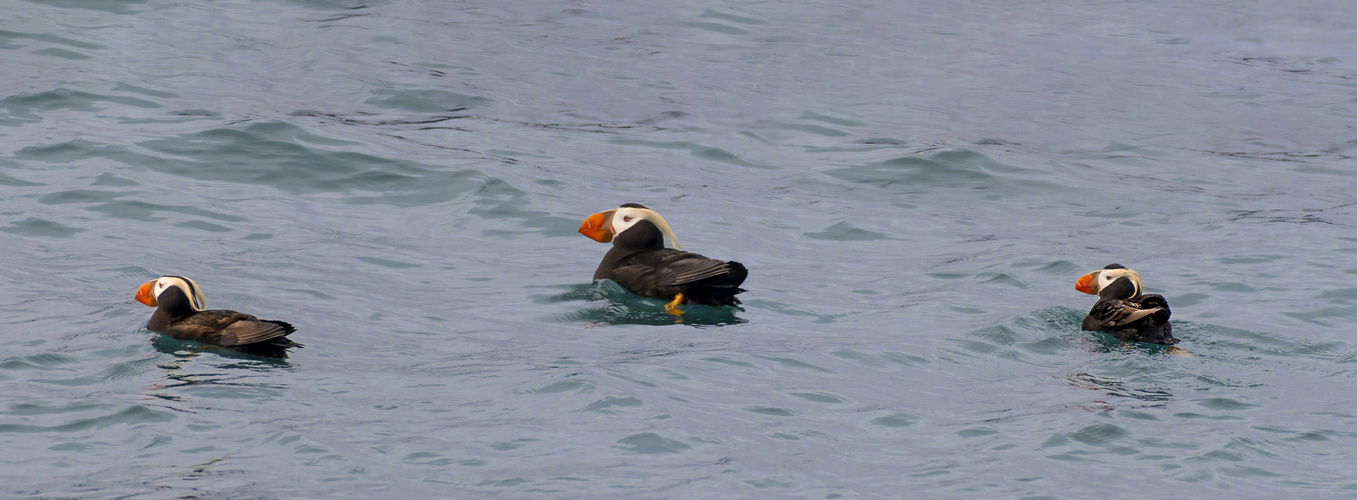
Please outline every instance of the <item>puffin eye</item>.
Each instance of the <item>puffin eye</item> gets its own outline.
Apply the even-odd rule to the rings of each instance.
[[[624,216],[623,219],[624,222],[630,222],[632,219],[632,217],[628,216]]]

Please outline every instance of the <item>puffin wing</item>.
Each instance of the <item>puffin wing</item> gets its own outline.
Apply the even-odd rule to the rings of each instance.
[[[674,249],[659,249],[634,255],[623,262],[621,267],[645,267],[653,269],[655,285],[663,287],[672,287],[686,285],[719,276],[731,274],[732,268],[731,263],[706,257],[702,255]]]
[[[613,281],[629,291],[636,294],[649,297],[660,298],[670,297],[678,291],[670,287],[660,287],[658,277],[660,271],[653,265],[631,264],[617,267],[609,271],[604,277]]]
[[[1096,303],[1089,313],[1084,322],[1085,329],[1089,329],[1102,331],[1108,328],[1120,327],[1164,310],[1158,307],[1148,308],[1141,308],[1126,300],[1109,300]]]
[[[216,329],[209,326],[196,324],[178,324],[170,326],[161,333],[176,339],[183,340],[191,340],[200,341],[208,343],[216,343],[217,336],[219,332]]]
[[[221,333],[221,345],[225,347],[238,346],[257,343],[285,336],[296,330],[293,326],[285,322],[269,320],[258,320],[252,319],[234,322],[225,328]]]
[[[1167,302],[1163,296],[1156,294],[1148,294],[1140,297],[1139,302],[1139,306],[1146,309],[1157,308],[1161,309],[1161,311],[1154,313],[1153,317],[1157,322],[1162,324],[1167,322],[1171,315],[1171,311]]]
[[[294,326],[281,321],[258,320],[255,316],[230,310],[209,310],[198,312],[182,319],[169,326],[164,333],[174,338],[184,340],[194,340],[226,347],[238,346],[260,342],[284,336],[296,330]]]
[[[703,257],[693,254],[691,258],[677,260],[664,267],[659,276],[659,283],[663,286],[675,286],[693,283],[719,276],[730,274],[730,266],[727,262]]]
[[[620,262],[618,266],[608,272],[605,277],[609,278],[635,293],[652,297],[667,298],[681,292],[683,286],[731,273],[731,263],[704,257],[698,254],[666,248],[643,252],[632,255]]]
[[[243,319],[255,319],[252,316],[234,311],[224,310],[199,311],[178,319],[169,324],[161,333],[180,340],[191,340],[220,345],[222,331],[228,326]]]

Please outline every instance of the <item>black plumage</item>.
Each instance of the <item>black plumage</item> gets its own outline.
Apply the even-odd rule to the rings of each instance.
[[[201,303],[201,299],[196,300],[189,295],[197,293],[192,281],[180,277],[165,277],[183,280],[169,282],[149,304],[158,307],[146,325],[149,330],[180,340],[190,340],[223,347],[247,354],[269,357],[287,358],[287,348],[303,346],[286,338],[297,329],[287,322],[272,320],[261,320],[252,315],[230,310],[199,310],[195,303]],[[137,300],[142,300],[143,292],[139,291]],[[153,288],[158,281],[147,282]]]
[[[1082,330],[1106,332],[1123,341],[1134,341],[1170,345],[1180,342],[1172,336],[1172,327],[1169,321],[1171,311],[1165,298],[1157,294],[1141,294],[1138,274],[1118,264],[1111,264],[1100,270],[1080,278],[1075,287],[1082,292],[1099,295],[1099,299],[1082,322]]]
[[[613,246],[600,263],[592,278],[612,280],[633,294],[670,301],[681,295],[681,302],[712,306],[729,306],[741,304],[736,295],[744,291],[740,286],[749,273],[742,263],[711,259],[699,254],[664,247],[664,232],[653,221],[642,218],[610,238]],[[646,212],[636,212],[638,218],[653,213],[639,204],[625,204],[619,210],[630,208],[640,209]]]

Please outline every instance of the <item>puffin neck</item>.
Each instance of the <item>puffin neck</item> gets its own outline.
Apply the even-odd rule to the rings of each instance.
[[[1128,278],[1122,277],[1115,280],[1100,291],[1099,294],[1100,299],[1129,299],[1138,295],[1137,286]]]
[[[596,270],[593,279],[601,279],[605,277],[623,260],[635,254],[664,248],[662,232],[648,220],[642,220],[614,237],[613,246],[606,254]]]
[[[172,286],[168,288],[157,297],[158,305],[158,309],[173,317],[181,317],[190,315],[197,312],[188,296],[177,286]]]
[[[614,247],[623,247],[638,250],[647,250],[664,248],[664,234],[655,224],[648,220],[642,220],[615,236],[613,242]]]

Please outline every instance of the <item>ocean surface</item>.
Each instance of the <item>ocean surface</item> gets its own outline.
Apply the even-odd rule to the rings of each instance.
[[[0,36],[0,498],[103,498],[1353,498],[1357,491],[1357,3],[1341,1],[596,2],[4,0]],[[589,279],[607,248],[576,233],[582,218],[630,201],[663,213],[686,249],[748,266],[742,309],[692,307],[678,322],[653,301]],[[295,323],[301,348],[280,362],[161,337],[144,328],[152,310],[132,300],[136,287],[165,273],[192,277],[209,305]],[[1093,298],[1072,289],[1077,277],[1115,261],[1138,271],[1148,291],[1168,298],[1181,353],[1079,329]]]

